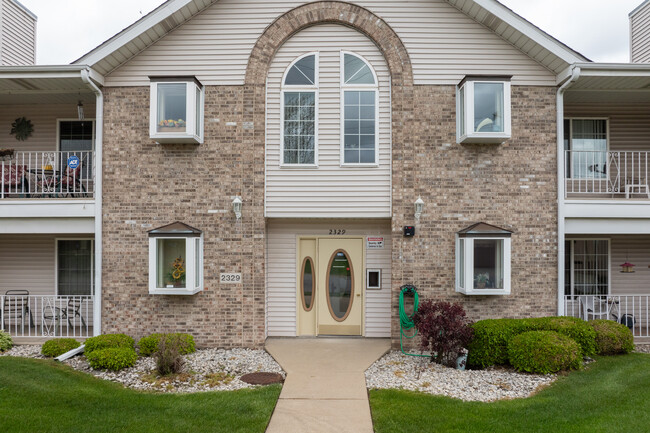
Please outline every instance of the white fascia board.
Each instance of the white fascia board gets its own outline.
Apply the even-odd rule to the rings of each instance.
[[[635,15],[649,3],[650,3],[650,0],[645,0],[643,3],[638,6],[632,11],[628,15],[630,19]]]
[[[650,201],[646,200],[564,200],[565,218],[598,219],[622,220],[644,218],[650,221]]]
[[[497,1],[493,0],[469,0],[488,12],[496,16],[504,22],[519,31],[527,37],[563,60],[569,64],[588,61],[584,56],[579,56],[571,50],[560,43],[544,32]],[[446,0],[450,2],[454,0]]]
[[[581,76],[606,76],[613,77],[622,76],[639,77],[650,76],[650,64],[626,63],[577,63],[575,66],[580,68],[582,72]]]
[[[0,67],[0,79],[34,79],[81,78],[82,71],[88,71],[89,76],[96,82],[102,86],[104,82],[104,77],[100,74],[85,64],[83,65],[64,65],[32,66],[8,66]]]
[[[635,219],[617,220],[594,218],[589,219],[567,219],[565,226],[565,237],[569,237],[572,235],[631,235],[650,234],[650,219]]]
[[[91,51],[72,63],[73,64],[85,64],[94,65],[103,59],[135,39],[148,30],[189,4],[194,2],[194,0],[169,0],[147,15],[111,38]]]

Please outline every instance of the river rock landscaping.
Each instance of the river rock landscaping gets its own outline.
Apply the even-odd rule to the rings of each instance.
[[[127,387],[138,390],[161,392],[191,393],[196,392],[234,390],[257,387],[240,380],[241,376],[249,373],[260,372],[279,373],[285,378],[285,374],[277,362],[264,350],[239,349],[226,350],[222,349],[203,349],[187,355],[183,355],[185,366],[184,373],[162,377],[158,377],[155,373],[155,362],[153,358],[143,357],[138,359],[135,366],[115,372],[91,369],[84,355],[74,357],[63,362],[74,369],[88,373],[100,378],[122,384]],[[12,356],[44,359],[40,345],[22,345],[14,347],[0,356]]]
[[[557,375],[541,375],[518,373],[512,369],[504,368],[494,368],[483,370],[469,370],[463,371],[430,362],[429,358],[407,356],[396,350],[386,355],[370,366],[366,373],[366,380],[368,389],[387,389],[391,388],[415,391],[461,399],[465,401],[473,401],[488,402],[504,399],[525,398],[556,381]]]

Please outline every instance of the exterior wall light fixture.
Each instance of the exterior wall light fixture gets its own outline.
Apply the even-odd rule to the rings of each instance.
[[[237,220],[241,219],[242,215],[242,205],[243,203],[241,197],[237,196],[232,202],[233,211],[235,215]]]
[[[421,215],[424,207],[424,202],[420,197],[416,200],[415,205],[415,219],[419,221]]]

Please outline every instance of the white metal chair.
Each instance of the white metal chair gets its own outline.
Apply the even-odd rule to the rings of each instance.
[[[610,309],[611,305],[607,301],[607,299],[601,299],[599,296],[595,295],[593,296],[581,296],[580,299],[581,308],[584,320],[590,320],[589,316],[592,316],[592,319],[609,319],[610,313]]]

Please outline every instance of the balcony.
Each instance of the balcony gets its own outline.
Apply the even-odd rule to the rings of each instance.
[[[650,337],[650,295],[611,295],[577,295],[564,297],[564,311],[566,316],[577,317],[585,320],[602,319],[612,320],[626,325],[632,332],[635,337]]]
[[[648,162],[650,152],[640,151],[565,151],[565,199],[601,199],[644,200],[650,202],[650,185],[648,177],[649,161]]]
[[[47,151],[33,152],[16,152],[10,160],[0,161],[0,200],[47,199],[94,199],[95,177],[95,156],[93,151]]]

